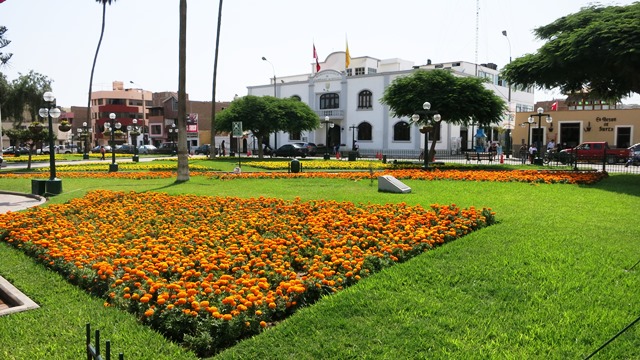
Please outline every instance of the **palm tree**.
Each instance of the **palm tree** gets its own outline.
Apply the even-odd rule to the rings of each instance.
[[[90,121],[91,117],[91,102],[92,84],[94,73],[96,63],[101,44],[103,37],[105,27],[106,13],[106,5],[116,1],[117,0],[96,0],[97,2],[102,4],[103,8],[102,15],[102,23],[100,36],[98,44],[96,50],[92,66],[89,84],[88,98],[87,107],[87,121]],[[85,143],[85,147],[87,147],[89,142],[89,138],[88,137]]]
[[[215,53],[214,60],[213,78],[212,85],[212,107],[211,130],[211,148],[214,149],[216,148],[215,138],[216,132],[216,93],[217,71],[218,55],[220,35],[221,23],[221,17],[223,0],[219,0],[219,7],[217,28]],[[210,157],[213,159],[215,156],[215,151],[212,151]]]
[[[186,127],[186,119],[187,115],[186,110],[186,37],[187,15],[187,0],[180,0],[180,7],[179,11],[180,15],[179,34],[179,73],[178,96],[178,165],[177,178],[176,182],[184,182],[189,180],[188,153],[186,141],[187,140]]]

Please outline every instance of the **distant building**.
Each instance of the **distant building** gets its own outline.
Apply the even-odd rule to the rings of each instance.
[[[111,122],[109,116],[113,112],[116,116],[115,120],[121,124],[121,130],[126,134],[115,139],[116,144],[133,143],[133,137],[129,135],[128,127],[133,125],[136,118],[136,125],[140,127],[141,135],[136,137],[136,145],[147,144],[158,145],[176,140],[176,133],[172,125],[177,124],[178,112],[178,105],[177,92],[155,92],[134,88],[125,88],[123,81],[113,81],[111,90],[92,91],[91,108],[91,119],[85,122],[92,133],[90,146],[105,145],[110,141],[110,133],[105,131],[105,123]],[[200,145],[209,143],[211,134],[211,102],[191,101],[187,98],[187,142],[188,148],[192,149]],[[216,113],[229,106],[229,102],[217,102],[215,108]],[[73,131],[77,132],[77,128],[83,128],[84,121],[73,121]]]
[[[640,143],[640,132],[635,130],[640,129],[640,108],[633,106],[609,102],[591,97],[587,94],[573,94],[564,99],[557,99],[536,103],[534,112],[517,113],[515,127],[511,135],[516,148],[532,143],[541,145],[546,144],[552,139],[560,148],[573,147],[585,141],[607,141],[612,148],[626,148],[636,143]],[[542,108],[544,116],[537,116],[537,108]],[[551,116],[551,121],[547,122],[547,115]],[[531,116],[532,122],[528,121]]]
[[[315,73],[316,63],[311,63],[311,72],[306,74],[282,76],[271,80],[271,84],[248,86],[248,94],[257,96],[296,97],[310,106],[322,121],[332,122],[334,126],[327,129],[323,127],[309,132],[299,133],[279,133],[272,135],[269,141],[272,146],[293,142],[313,142],[317,144],[339,145],[343,149],[351,149],[353,139],[358,141],[361,152],[400,151],[417,156],[425,146],[424,139],[417,126],[410,126],[410,118],[395,117],[387,106],[379,103],[386,87],[396,78],[406,76],[419,69],[447,69],[457,76],[478,76],[487,80],[485,87],[493,91],[508,103],[511,113],[505,113],[504,121],[484,130],[492,141],[507,141],[509,131],[513,126],[514,113],[520,111],[532,111],[534,102],[533,90],[513,87],[510,92],[505,81],[500,78],[496,64],[474,64],[462,61],[432,64],[430,60],[426,64],[415,66],[413,62],[400,59],[381,60],[370,57],[350,58],[349,66],[345,67],[346,52],[333,52],[320,64],[321,70]],[[457,152],[471,149],[475,129],[443,123],[435,149],[439,151]]]

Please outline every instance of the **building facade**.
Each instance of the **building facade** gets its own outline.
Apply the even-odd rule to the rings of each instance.
[[[509,137],[504,135],[513,127],[515,111],[532,111],[534,102],[533,91],[529,89],[508,88],[500,76],[495,64],[476,65],[464,61],[434,64],[429,61],[424,65],[415,66],[413,62],[400,59],[381,60],[369,57],[350,58],[349,67],[345,66],[346,52],[333,52],[321,64],[321,70],[317,72],[313,63],[311,73],[271,79],[271,84],[248,86],[248,94],[258,96],[295,97],[306,103],[318,114],[322,127],[312,131],[300,134],[278,133],[270,137],[270,145],[280,145],[291,142],[313,142],[320,145],[339,146],[343,149],[351,149],[354,140],[358,141],[360,151],[378,151],[387,152],[400,151],[417,156],[424,148],[425,137],[421,134],[418,127],[411,124],[411,119],[395,117],[387,106],[380,103],[386,87],[397,77],[406,76],[419,69],[448,69],[458,76],[479,76],[486,79],[485,87],[493,91],[507,102],[512,112],[505,113],[504,121],[486,130],[491,140],[498,141]],[[443,123],[435,150],[458,152],[473,148],[474,129]],[[334,126],[326,128],[324,124]]]
[[[155,92],[134,88],[125,88],[123,81],[113,81],[112,90],[92,91],[91,110],[91,119],[86,121],[88,129],[84,129],[84,121],[73,121],[73,133],[91,132],[90,146],[107,145],[111,139],[111,135],[107,128],[111,120],[108,116],[113,112],[116,116],[115,121],[121,124],[120,130],[125,133],[115,138],[115,144],[133,144],[135,138],[136,145],[151,144],[158,146],[164,143],[169,143],[177,140],[176,128],[178,116],[178,97],[176,92]],[[203,101],[190,101],[187,95],[187,145],[190,150],[202,144],[209,144],[211,136],[212,102]],[[140,127],[141,136],[131,136],[129,128],[134,125],[134,118],[136,121],[135,125]],[[217,102],[215,106],[216,113],[229,106],[229,102]],[[221,134],[221,139],[225,138],[225,134]]]
[[[514,145],[518,147],[533,144],[540,146],[553,140],[559,148],[574,147],[582,142],[599,141],[606,141],[612,148],[625,148],[640,142],[640,113],[640,108],[619,109],[619,105],[611,105],[593,104],[576,108],[576,105],[567,104],[559,99],[555,107],[561,110],[552,110],[553,103],[548,102],[535,104],[543,110],[543,116],[538,116],[536,111],[516,114],[516,125],[512,133]],[[551,121],[547,122],[547,115],[551,116]],[[527,120],[532,117],[532,123]]]

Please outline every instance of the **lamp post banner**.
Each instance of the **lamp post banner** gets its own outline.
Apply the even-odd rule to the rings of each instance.
[[[241,137],[243,136],[242,123],[243,122],[232,122],[232,136],[235,137]]]

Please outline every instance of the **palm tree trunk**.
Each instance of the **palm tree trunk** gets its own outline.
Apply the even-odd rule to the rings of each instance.
[[[214,61],[213,78],[212,91],[212,106],[211,129],[211,148],[214,149],[216,148],[215,141],[216,129],[215,122],[216,100],[216,89],[217,73],[218,55],[220,34],[221,24],[221,17],[223,0],[219,0],[219,7],[217,28],[216,41]],[[215,151],[211,151],[210,159],[215,157]]]
[[[187,14],[187,0],[180,0],[180,7],[179,11],[180,15],[179,34],[179,74],[178,97],[178,117],[177,121],[178,125],[178,161],[177,182],[184,182],[189,180],[189,170],[188,161],[189,157],[187,145],[186,122],[187,115],[186,112],[186,36]]]
[[[91,124],[91,104],[92,84],[96,62],[97,62],[97,59],[104,33],[106,16],[106,9],[107,1],[103,2],[102,23],[100,36],[99,40],[94,57],[92,66],[91,71],[89,86],[87,106],[87,115],[86,119],[89,124]],[[88,136],[85,142],[85,147],[89,144],[89,139]]]

